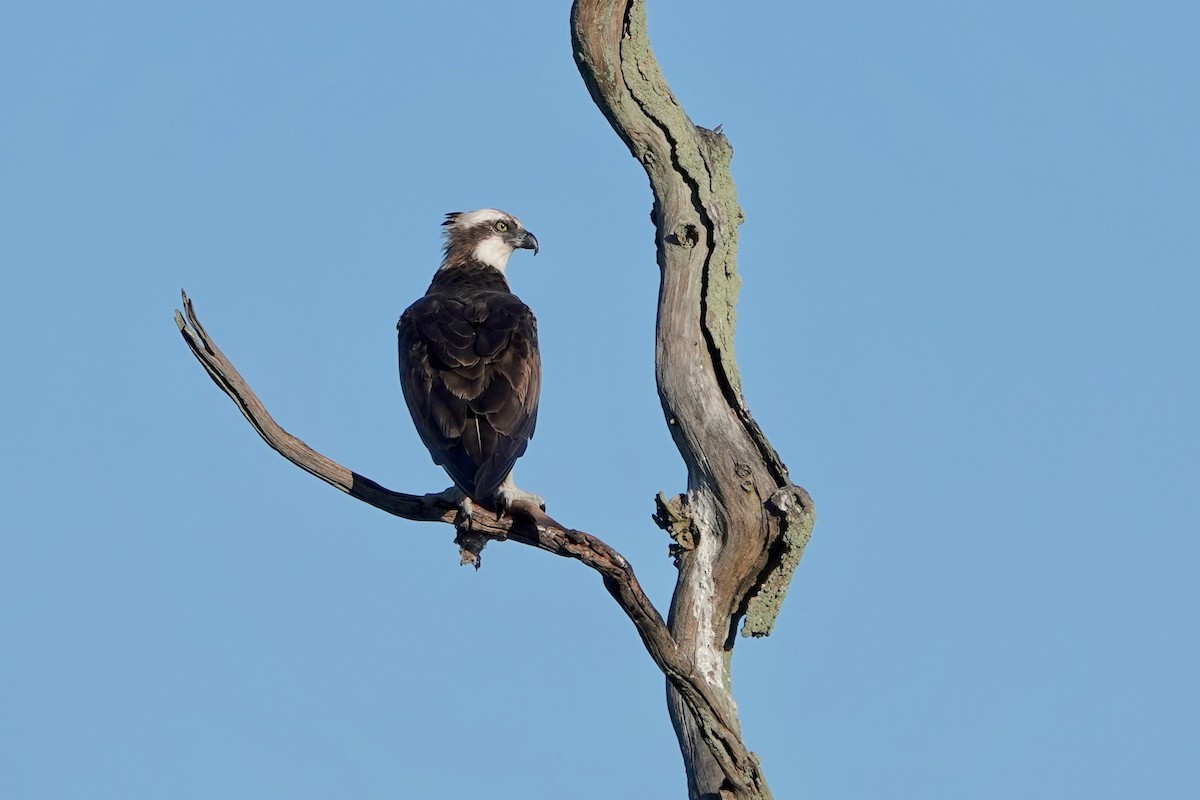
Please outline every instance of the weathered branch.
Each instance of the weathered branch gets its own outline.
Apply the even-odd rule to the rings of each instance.
[[[688,492],[670,499],[660,495],[655,520],[670,533],[679,574],[667,623],[649,601],[625,559],[597,537],[565,527],[529,504],[520,504],[505,516],[480,508],[467,520],[446,496],[396,493],[326,458],[280,428],[200,324],[187,297],[175,320],[191,351],[269,445],[298,466],[356,498],[402,518],[456,524],[463,560],[476,562],[487,541],[510,539],[579,561],[602,575],[604,585],[634,624],[652,658],[667,678],[668,704],[685,763],[691,800],[768,800],[771,795],[757,759],[743,744],[731,691],[730,663],[737,625],[744,618],[743,635],[768,635],[811,532],[814,518],[811,497],[788,479],[788,471],[745,405],[733,345],[736,299],[740,282],[736,270],[737,228],[743,219],[729,169],[733,151],[723,134],[693,125],[671,92],[648,44],[644,0],[575,0],[572,10],[572,42],[577,65],[593,100],[648,174],[654,197],[653,216],[661,280],[656,341],[656,375],[659,395],[670,432],[688,469]]]
[[[649,654],[679,693],[692,714],[704,721],[705,738],[722,764],[735,773],[745,769],[746,760],[754,758],[742,748],[735,723],[731,725],[719,699],[673,639],[664,620],[643,591],[629,563],[617,551],[592,534],[565,527],[531,504],[518,504],[511,515],[500,516],[490,510],[477,508],[469,521],[460,520],[458,506],[438,494],[415,495],[392,491],[320,454],[280,426],[198,320],[192,301],[183,293],[183,312],[176,310],[174,320],[191,351],[217,385],[227,394],[266,443],[289,461],[349,495],[396,516],[411,520],[447,522],[460,528],[460,539],[480,539],[475,555],[486,540],[512,540],[578,561],[599,573],[606,588],[633,623]]]
[[[812,502],[805,491],[791,484],[786,468],[745,405],[733,347],[736,296],[740,282],[736,270],[737,226],[744,220],[729,169],[733,151],[723,134],[694,125],[673,95],[649,46],[644,0],[575,0],[572,10],[572,43],[577,66],[595,103],[647,173],[654,196],[653,214],[661,281],[656,350],[656,379],[668,427],[688,469],[688,493],[673,501],[660,500],[658,520],[677,542],[673,549],[680,570],[668,623],[674,639],[719,696],[723,717],[738,726],[730,685],[729,665],[737,622],[745,616],[744,635],[767,635],[813,526]],[[755,758],[740,760],[733,772],[716,751],[704,726],[670,683],[669,704],[687,770],[692,800],[763,800],[771,795]]]

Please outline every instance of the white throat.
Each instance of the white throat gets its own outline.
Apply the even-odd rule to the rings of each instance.
[[[505,273],[507,262],[513,251],[512,247],[504,242],[499,236],[488,236],[475,247],[473,255],[476,260],[484,264],[494,267],[502,273]]]

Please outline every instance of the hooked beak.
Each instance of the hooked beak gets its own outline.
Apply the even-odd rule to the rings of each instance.
[[[523,238],[518,245],[519,248],[524,249],[532,249],[536,257],[539,250],[539,246],[537,238],[530,232],[526,231]]]

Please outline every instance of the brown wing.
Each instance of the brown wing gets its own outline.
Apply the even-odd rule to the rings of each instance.
[[[406,401],[421,438],[435,462],[444,467],[456,484],[472,498],[486,503],[523,453],[535,429],[541,373],[535,318],[529,308],[511,293],[495,291],[483,291],[459,296],[425,295],[402,314],[398,326],[400,379]]]

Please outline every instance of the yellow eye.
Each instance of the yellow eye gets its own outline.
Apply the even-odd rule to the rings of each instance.
[[[506,232],[509,227],[507,223],[503,221],[497,221],[494,225],[494,229],[499,232]]]

